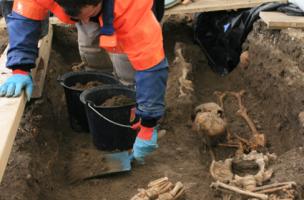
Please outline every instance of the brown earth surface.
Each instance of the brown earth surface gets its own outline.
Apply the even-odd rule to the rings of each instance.
[[[98,81],[91,81],[87,83],[82,84],[84,83],[77,83],[71,87],[74,89],[79,90],[81,90],[82,91],[88,89],[99,86],[102,86],[103,84],[102,82]]]
[[[111,97],[113,98],[106,99],[103,103],[102,102],[100,106],[106,107],[121,106],[130,105],[135,104],[135,103],[134,99],[128,97],[124,95],[118,95],[116,96]]]
[[[303,55],[304,31],[298,30],[268,31],[262,23],[257,22],[244,45],[249,52],[250,65],[245,69],[239,67],[225,77],[220,76],[212,72],[208,66],[207,60],[197,45],[193,44],[193,33],[191,28],[183,18],[177,20],[170,19],[164,23],[164,38],[166,51],[170,64],[170,74],[167,90],[167,111],[161,127],[168,132],[159,140],[159,149],[147,158],[145,165],[134,165],[130,173],[120,174],[97,179],[93,179],[74,184],[69,183],[67,171],[71,166],[71,157],[74,151],[84,146],[86,141],[90,141],[90,134],[78,134],[72,131],[69,125],[64,94],[63,90],[56,80],[57,76],[71,70],[72,64],[79,62],[75,31],[60,27],[55,28],[54,40],[43,100],[35,100],[28,104],[21,124],[18,133],[4,178],[0,186],[0,200],[7,200],[73,200],[124,200],[129,199],[137,193],[137,188],[145,187],[150,181],[167,175],[173,182],[182,181],[186,188],[186,199],[190,200],[215,199],[221,199],[209,187],[212,179],[209,173],[209,168],[211,160],[210,156],[205,150],[204,145],[198,134],[191,130],[192,123],[191,117],[194,107],[202,103],[217,100],[214,91],[236,91],[245,90],[244,103],[258,130],[266,135],[268,152],[276,153],[280,158],[274,165],[275,173],[273,180],[286,181],[296,181],[299,186],[299,199],[304,199],[301,193],[304,183],[303,156],[303,136],[304,130],[298,121],[298,113],[304,110],[303,80],[304,75],[301,69],[304,65]],[[224,107],[226,116],[232,132],[237,133],[247,139],[250,134],[247,124],[235,114],[238,108],[236,98],[228,97],[225,101]],[[194,92],[187,96],[180,97],[179,83],[184,63],[175,60],[174,49],[177,43],[181,46],[183,54],[192,71],[187,78],[194,82]],[[233,155],[234,150],[221,147],[215,149],[217,159],[223,159]]]
[[[6,29],[0,29],[0,54],[4,51],[8,43],[8,38]]]

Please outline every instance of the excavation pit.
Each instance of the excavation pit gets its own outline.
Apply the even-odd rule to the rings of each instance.
[[[186,189],[186,199],[193,200],[207,199],[214,200],[219,199],[209,186],[213,180],[209,173],[211,158],[206,150],[199,134],[192,130],[191,114],[196,106],[204,102],[212,102],[217,101],[214,91],[236,91],[245,90],[244,103],[258,130],[266,135],[267,151],[277,154],[278,160],[274,168],[278,171],[272,181],[296,181],[299,187],[299,199],[303,199],[302,189],[304,180],[304,173],[302,168],[303,158],[303,125],[298,120],[298,114],[304,110],[304,75],[303,71],[304,61],[303,56],[304,34],[302,30],[291,29],[279,31],[269,31],[262,22],[256,22],[253,29],[244,45],[244,49],[248,49],[250,64],[246,69],[238,67],[228,75],[224,77],[215,74],[208,66],[207,60],[198,46],[193,43],[193,31],[186,18],[169,18],[164,24],[164,39],[167,56],[171,65],[166,98],[167,104],[167,111],[161,127],[167,131],[166,135],[159,140],[159,149],[146,159],[147,165],[141,166],[134,166],[131,173],[99,179],[93,179],[75,184],[69,184],[66,174],[71,163],[69,161],[74,150],[91,144],[90,135],[75,134],[69,125],[63,90],[56,81],[57,76],[71,70],[70,66],[79,62],[75,30],[60,26],[54,26],[54,41],[43,99],[32,101],[26,108],[0,189],[0,199],[45,200],[79,200],[83,199],[92,200],[98,199],[121,200],[129,199],[137,193],[137,188],[146,186],[149,181],[166,176],[171,178],[174,182],[181,181]],[[230,97],[225,100],[225,112],[231,131],[245,138],[250,137],[250,130],[247,125],[236,113],[238,106],[235,98]],[[235,149],[231,148],[217,147],[214,152],[217,159],[223,159],[233,156]],[[175,59],[178,52],[182,54],[184,60]],[[109,60],[105,55],[105,65],[110,65]],[[193,91],[189,89],[191,85],[188,81],[192,81]]]

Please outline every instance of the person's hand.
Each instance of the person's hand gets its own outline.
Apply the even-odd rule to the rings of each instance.
[[[33,83],[31,75],[29,73],[27,74],[14,74],[5,81],[0,87],[0,97],[17,97],[21,95],[23,89],[25,89],[27,100],[29,101],[31,97],[33,89]]]
[[[147,155],[151,153],[158,148],[157,141],[158,136],[157,127],[145,127],[141,125],[140,124],[140,129],[134,144],[133,147],[133,158],[140,163],[144,164],[144,159]]]

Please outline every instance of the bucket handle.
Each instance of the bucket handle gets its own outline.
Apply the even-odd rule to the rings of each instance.
[[[126,128],[131,128],[131,125],[127,125],[121,124],[117,122],[111,120],[106,117],[100,113],[93,107],[92,107],[90,103],[88,103],[89,108],[93,110],[94,112],[105,120],[109,122],[110,123],[114,124],[114,125]]]

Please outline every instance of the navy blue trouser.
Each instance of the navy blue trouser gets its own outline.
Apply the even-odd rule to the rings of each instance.
[[[154,67],[147,70],[141,71],[136,71],[135,77],[136,89],[136,95],[137,107],[136,114],[141,117],[142,120],[157,120],[161,118],[164,114],[165,106],[165,97],[166,85],[168,77],[168,62],[166,58]]]

